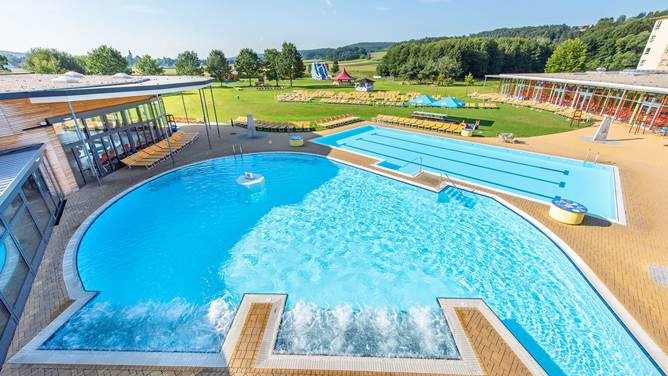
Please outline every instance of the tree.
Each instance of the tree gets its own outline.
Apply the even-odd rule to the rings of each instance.
[[[553,53],[547,61],[545,68],[545,72],[551,73],[556,72],[571,72],[582,71],[586,68],[587,50],[587,45],[579,38],[566,41],[557,47]]]
[[[293,43],[285,42],[282,44],[280,70],[281,76],[289,79],[291,88],[293,85],[293,80],[297,78],[303,77],[305,69],[301,56],[296,47]]]
[[[280,52],[276,49],[271,48],[264,50],[264,57],[265,63],[264,65],[265,69],[265,73],[268,79],[274,79],[278,88],[279,84],[280,58],[281,57]]]
[[[466,76],[465,75],[464,81],[467,86],[472,86],[475,84],[475,80],[472,73],[469,72]]]
[[[8,71],[10,70],[6,67],[8,64],[8,59],[6,56],[2,55],[0,55],[0,71]]]
[[[68,71],[75,71],[81,73],[86,73],[82,59],[73,56],[64,52],[53,49],[41,48],[32,48],[26,55],[21,66],[26,70],[34,73],[55,74],[64,73]]]
[[[453,80],[461,76],[463,71],[461,62],[454,58],[449,56],[444,56],[437,61],[436,66],[437,71],[443,73],[447,79]]]
[[[219,81],[221,81],[230,74],[231,70],[229,63],[223,52],[221,50],[213,49],[209,54],[207,60],[207,70],[211,76],[215,77]]]
[[[130,73],[127,60],[119,51],[111,47],[104,45],[99,46],[88,53],[85,59],[86,65],[86,70],[88,74],[111,75],[118,73]]]
[[[247,78],[249,79],[249,86],[252,86],[252,78],[257,76],[260,66],[260,61],[257,54],[251,49],[247,48],[242,48],[236,58],[235,68],[240,77]]]
[[[334,63],[333,61],[331,72],[335,74],[339,72],[340,70],[339,64],[338,60],[334,60]]]
[[[137,72],[142,75],[162,75],[164,72],[163,68],[161,68],[157,60],[152,58],[150,55],[146,54],[137,59],[134,67]]]
[[[195,76],[203,74],[203,70],[200,64],[199,58],[196,52],[192,51],[184,51],[178,55],[175,62],[176,70],[176,74],[179,75]]]

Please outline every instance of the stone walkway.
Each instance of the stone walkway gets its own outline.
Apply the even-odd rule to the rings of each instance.
[[[625,126],[614,125],[609,138],[617,140],[616,144],[591,144],[582,139],[595,131],[591,128],[547,136],[527,138],[520,144],[503,146],[580,159],[584,159],[590,150],[600,153],[599,162],[617,165],[621,174],[628,225],[622,226],[588,217],[583,226],[561,225],[549,219],[546,206],[511,196],[495,193],[518,207],[541,222],[560,237],[575,250],[665,352],[668,348],[668,289],[653,279],[649,266],[668,267],[668,240],[666,220],[668,216],[668,194],[664,191],[668,184],[668,139],[650,135],[629,135]],[[150,177],[174,167],[171,163],[165,162],[153,170],[135,169],[123,169],[104,178],[102,187],[90,185],[69,196],[67,206],[60,225],[55,228],[45,254],[9,352],[9,358],[70,304],[62,277],[62,258],[64,249],[70,237],[85,218],[98,207],[125,189]],[[242,143],[245,152],[293,150],[288,145],[288,134],[272,133],[253,141],[244,138],[245,129],[221,126],[219,136],[215,126],[211,132],[212,149],[209,150],[205,131],[199,126],[201,138],[187,150],[177,155],[175,166],[232,154],[232,145]],[[6,364],[0,375],[215,375],[226,373],[209,370],[170,370],[108,367],[63,367],[21,366]],[[372,169],[376,160],[310,143],[298,150],[332,157]],[[423,173],[420,183],[434,185],[439,182]],[[496,144],[497,140],[474,137],[471,141]],[[318,136],[311,133],[304,136],[310,138]]]

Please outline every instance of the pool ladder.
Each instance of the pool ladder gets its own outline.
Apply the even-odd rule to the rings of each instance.
[[[588,150],[585,159],[585,163],[588,162],[592,162],[593,164],[597,164],[599,157],[600,153],[598,152],[594,152],[591,148],[589,149]]]
[[[438,186],[438,191],[440,192],[448,184],[459,190],[460,189],[450,177],[446,172],[441,171],[439,176],[440,178],[439,180],[440,182]]]
[[[237,153],[243,158],[243,151],[242,144],[239,144],[238,147],[238,152],[237,149],[237,145],[235,144],[232,145],[233,153],[233,155],[236,159]]]
[[[399,168],[402,169],[411,164],[415,164],[418,165],[419,169],[417,173],[412,176],[416,176],[423,172],[423,160],[421,156],[416,157]],[[415,163],[415,161],[418,161],[419,159],[419,163]]]

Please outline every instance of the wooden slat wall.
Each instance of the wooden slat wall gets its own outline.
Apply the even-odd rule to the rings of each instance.
[[[40,128],[21,132],[5,137],[0,137],[0,150],[14,149],[23,146],[38,144],[45,144],[45,150],[46,160],[53,171],[56,181],[63,193],[68,194],[77,190],[78,186],[67,161],[65,153],[55,132],[52,127],[44,127]]]
[[[37,126],[44,120],[51,117],[67,115],[70,113],[69,109],[66,103],[58,103],[36,104],[31,103],[29,99],[0,100],[0,136],[7,134],[15,133],[21,130]],[[149,99],[149,96],[140,96],[138,97],[131,97],[85,101],[76,101],[72,103],[75,112],[83,112],[113,106],[145,100]]]

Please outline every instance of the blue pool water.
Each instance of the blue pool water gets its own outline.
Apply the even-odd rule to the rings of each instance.
[[[381,159],[380,166],[412,175],[419,171],[421,162],[424,170],[438,174],[445,173],[451,177],[472,183],[549,203],[556,197],[565,198],[579,202],[586,206],[591,214],[618,221],[614,171],[610,166],[504,148],[370,125],[369,125],[312,140],[314,142],[355,152]]]
[[[449,188],[438,194],[322,158],[308,155],[277,153],[211,160],[174,171],[138,187],[110,206],[94,221],[82,239],[78,254],[78,268],[85,289],[101,292],[41,346],[46,349],[76,349],[207,352],[218,352],[243,293],[287,293],[288,300],[275,349],[277,353],[362,355],[447,358],[459,355],[436,303],[436,297],[482,298],[551,375],[648,375],[659,374],[649,359],[561,250],[550,239],[523,218],[491,198]],[[247,170],[266,176],[265,190],[252,194],[234,181]]]

